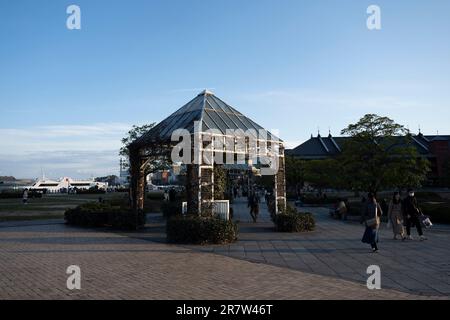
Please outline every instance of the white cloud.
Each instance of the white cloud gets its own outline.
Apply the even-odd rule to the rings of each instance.
[[[66,176],[83,177],[93,175],[117,174],[119,157],[118,153],[121,146],[121,140],[132,126],[124,123],[99,123],[90,125],[66,125],[40,126],[16,129],[0,129],[0,167],[3,174],[13,175],[17,177],[35,177],[39,175],[42,169],[53,177]]]

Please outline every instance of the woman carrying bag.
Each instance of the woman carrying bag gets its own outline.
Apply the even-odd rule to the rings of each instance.
[[[395,192],[391,201],[389,205],[388,214],[388,219],[387,228],[390,228],[392,224],[393,235],[393,239],[396,240],[398,239],[397,236],[400,236],[402,240],[406,240],[403,224],[403,211],[401,198],[399,192]]]
[[[374,253],[378,252],[378,248],[377,244],[378,240],[378,231],[380,224],[382,213],[381,207],[377,201],[374,193],[368,193],[368,200],[364,211],[361,218],[361,223],[365,223],[366,228],[361,242],[365,243],[370,244]]]

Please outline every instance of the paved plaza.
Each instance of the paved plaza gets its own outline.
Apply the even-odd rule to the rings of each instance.
[[[293,234],[274,233],[265,208],[262,204],[261,221],[255,224],[250,222],[244,201],[235,204],[236,219],[240,220],[240,240],[235,244],[223,246],[181,246],[165,244],[162,220],[153,214],[145,231],[135,233],[118,233],[100,229],[92,230],[69,227],[58,221],[7,223],[0,224],[0,299],[429,299],[449,299],[450,257],[449,247],[450,233],[445,227],[427,233],[429,240],[425,242],[414,241],[402,243],[391,240],[388,230],[381,230],[380,254],[371,254],[365,244],[361,244],[362,226],[333,220],[327,217],[325,209],[306,208],[314,213],[317,220],[317,230],[311,233]],[[382,290],[368,290],[365,285],[367,265],[379,264],[382,275]],[[70,291],[66,287],[66,268],[70,265],[78,265],[81,269],[81,290]]]
[[[225,246],[191,247],[207,252],[212,252],[250,261],[269,264],[286,268],[343,279],[359,282],[365,282],[367,278],[366,270],[369,265],[378,265],[381,269],[383,287],[421,295],[431,295],[450,296],[450,228],[446,226],[436,226],[431,230],[424,230],[428,240],[420,243],[415,228],[411,232],[415,240],[410,241],[392,240],[392,230],[383,223],[380,232],[379,253],[372,253],[369,245],[361,243],[364,227],[358,223],[338,221],[330,218],[326,208],[319,208],[305,207],[298,210],[314,213],[316,221],[316,231],[309,233],[285,234],[273,232],[273,226],[264,204],[261,205],[262,209],[259,223],[255,224],[251,222],[245,203],[241,201],[237,206],[238,215],[234,218],[240,221],[240,239],[237,243]]]

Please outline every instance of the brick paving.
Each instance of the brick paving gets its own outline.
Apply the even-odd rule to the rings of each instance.
[[[256,224],[252,222],[244,201],[241,200],[234,204],[235,220],[239,220],[240,230],[239,242],[230,245],[220,246],[197,247],[191,246],[190,248],[256,262],[269,264],[286,268],[343,279],[355,281],[361,283],[367,280],[366,270],[369,265],[378,265],[381,269],[383,287],[421,295],[432,295],[446,297],[450,297],[450,228],[445,226],[436,226],[431,230],[424,231],[429,240],[420,243],[414,229],[412,233],[416,240],[404,242],[392,239],[392,232],[383,223],[380,233],[379,253],[373,254],[368,245],[360,242],[364,229],[359,223],[338,221],[330,218],[326,208],[300,208],[301,211],[313,212],[316,220],[316,231],[308,233],[286,234],[274,232],[265,204],[261,204],[261,211],[259,220]]]
[[[382,264],[382,290],[368,290],[365,285],[365,268],[374,262],[382,263],[386,258],[402,276],[399,281],[412,286],[417,285],[398,262],[407,254],[400,252],[394,256],[386,252],[376,256],[367,253],[367,248],[358,244],[353,235],[357,231],[342,235],[342,228],[354,229],[358,227],[324,219],[319,221],[318,231],[308,234],[278,234],[271,232],[267,221],[255,225],[244,221],[244,210],[242,210],[241,241],[229,246],[179,246],[162,243],[163,237],[161,225],[151,222],[145,233],[117,233],[100,230],[89,230],[70,227],[55,221],[47,223],[18,223],[0,224],[0,299],[266,299],[433,299],[449,298],[437,290],[421,296],[422,288],[418,287],[416,292],[408,290],[392,290],[383,285],[389,269]],[[447,249],[440,247],[428,253],[425,260],[415,262],[410,267],[419,268],[426,264],[429,269],[440,270],[448,260],[441,260]],[[79,265],[82,273],[81,290],[70,291],[66,287],[66,268],[70,265]],[[435,242],[448,240],[448,233],[433,235],[427,243],[412,242],[404,245],[412,247],[419,245],[429,246]],[[442,286],[448,285],[448,275],[440,281]],[[323,234],[322,228],[335,231]],[[356,269],[360,278],[353,275]]]

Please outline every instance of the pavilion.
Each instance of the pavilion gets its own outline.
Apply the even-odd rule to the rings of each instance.
[[[130,159],[130,194],[131,206],[136,212],[142,210],[144,206],[145,184],[146,169],[151,161],[165,161],[172,164],[173,150],[179,142],[178,138],[174,139],[173,134],[181,129],[189,134],[193,142],[189,143],[191,156],[198,162],[184,163],[186,167],[187,181],[186,189],[187,195],[187,210],[189,214],[206,214],[210,213],[211,204],[214,200],[214,166],[219,164],[215,156],[221,153],[228,159],[240,159],[241,163],[268,166],[254,161],[256,152],[258,159],[265,156],[277,161],[277,168],[273,171],[274,183],[275,213],[286,208],[284,142],[250,119],[217,97],[210,91],[205,90],[185,105],[158,124],[128,146]],[[229,135],[230,130],[236,132],[245,132],[245,141],[244,148],[239,147],[239,136]],[[262,137],[256,133],[264,131],[268,133]],[[188,155],[182,150],[183,157]],[[195,141],[201,141],[196,146]]]

